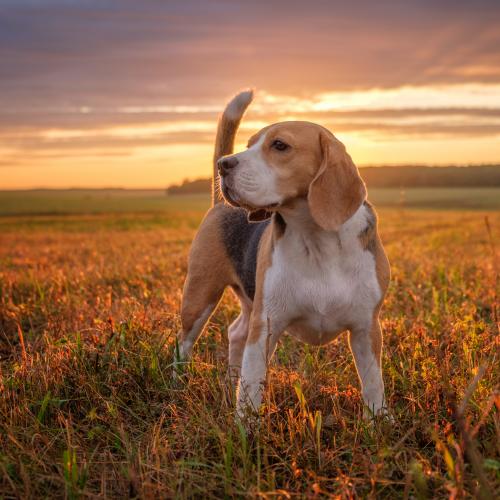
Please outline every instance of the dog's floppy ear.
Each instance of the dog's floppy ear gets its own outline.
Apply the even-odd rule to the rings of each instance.
[[[265,209],[259,209],[257,210],[249,211],[247,214],[247,218],[249,222],[260,222],[269,219],[272,215],[273,214]]]
[[[332,135],[322,130],[319,137],[322,156],[322,162],[316,175],[309,186],[308,195],[308,202],[312,217],[319,226],[325,230],[336,230],[352,216],[366,198],[366,188],[351,158],[347,153],[343,144]]]

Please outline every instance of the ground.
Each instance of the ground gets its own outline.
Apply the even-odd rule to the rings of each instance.
[[[192,204],[186,198],[159,211],[121,209],[111,213],[86,214],[60,215],[4,215],[0,220],[0,498],[59,497],[207,497],[335,497],[425,498],[482,496],[487,499],[500,494],[500,424],[498,306],[498,263],[494,254],[500,228],[500,212],[409,209],[404,205],[379,210],[381,234],[391,262],[393,278],[381,316],[385,340],[383,366],[388,399],[394,421],[364,422],[357,377],[344,335],[326,348],[308,347],[287,336],[280,344],[271,367],[260,427],[247,434],[234,420],[234,395],[226,377],[227,327],[238,313],[236,300],[228,292],[196,348],[194,358],[181,383],[172,379],[172,362],[187,252],[206,202]],[[26,213],[43,212],[36,203]]]

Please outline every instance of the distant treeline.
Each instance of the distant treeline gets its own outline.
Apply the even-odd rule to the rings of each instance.
[[[186,180],[185,179],[181,185],[173,185],[167,188],[166,191],[168,195],[188,194],[209,193],[211,190],[211,184],[212,182],[210,178],[206,179],[199,179],[191,181]]]
[[[465,166],[461,167],[455,166],[440,167],[420,166],[396,166],[364,167],[360,168],[361,174],[368,187],[386,188],[395,187],[399,188],[424,187],[500,187],[500,165],[484,165],[482,166]],[[174,185],[167,188],[167,194],[171,195],[184,194],[209,193],[211,189],[211,179],[198,179],[193,181],[186,180],[180,185]]]
[[[467,166],[459,167],[455,166],[439,167],[420,166],[372,167],[364,167],[360,169],[361,175],[368,187],[378,187],[382,188],[397,187],[409,188],[414,187],[500,187],[500,165],[486,165],[482,166]]]

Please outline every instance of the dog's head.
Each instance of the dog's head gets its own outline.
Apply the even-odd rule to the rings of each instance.
[[[249,212],[249,220],[257,221],[268,217],[272,211],[291,204],[298,198],[307,198],[311,214],[316,223],[325,230],[336,230],[354,214],[366,197],[366,189],[356,167],[347,153],[343,144],[324,128],[313,123],[296,121],[277,123],[261,130],[249,140],[248,149],[239,153],[222,157],[218,162],[222,194],[231,205],[245,207]]]

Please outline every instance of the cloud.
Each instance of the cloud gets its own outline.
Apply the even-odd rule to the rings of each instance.
[[[97,115],[83,127],[77,128],[64,120],[55,126],[47,127],[47,123],[27,129],[22,127],[17,129],[8,124],[0,124],[0,148],[4,148],[4,166],[31,164],[50,158],[67,159],[70,163],[72,158],[103,157],[111,156],[124,157],[134,155],[136,151],[183,145],[203,145],[210,149],[214,141],[216,114],[199,114],[169,113],[167,118],[161,113],[138,113],[117,113],[121,120]],[[278,111],[270,109],[264,114],[262,103],[256,102],[256,111],[251,111],[242,124],[240,135],[241,142],[266,124],[287,119],[305,119],[315,121],[341,135],[354,133],[378,141],[423,138],[483,138],[500,136],[500,108],[419,108],[324,110],[306,109],[302,101],[299,111],[288,108],[279,112],[282,100],[277,99]],[[165,161],[169,159],[169,152],[165,150]],[[293,116],[287,116],[286,112],[293,112]],[[94,115],[90,111],[85,117]]]
[[[331,0],[259,0],[252,2],[229,0],[142,0],[3,0],[0,6],[0,150],[4,153],[1,165],[36,165],[40,158],[83,158],[89,155],[131,157],[137,149],[196,143],[208,147],[213,140],[217,115],[226,99],[240,88],[252,86],[262,90],[243,124],[242,136],[263,124],[290,118],[318,121],[336,132],[377,138],[454,137],[488,138],[499,136],[500,92],[500,32],[497,26],[500,4],[495,0],[433,2],[429,0],[344,2]]]
[[[352,2],[316,1],[311,3],[289,1],[253,2],[214,0],[207,2],[183,1],[161,2],[155,1],[135,2],[126,0],[113,2],[24,1],[3,3],[0,11],[1,99],[9,108],[81,106],[172,104],[186,100],[216,102],[236,89],[250,84],[277,93],[300,95],[336,90],[396,87],[407,84],[452,83],[468,81],[500,82],[500,75],[492,69],[500,66],[500,34],[496,26],[500,7],[493,2],[387,2]]]

